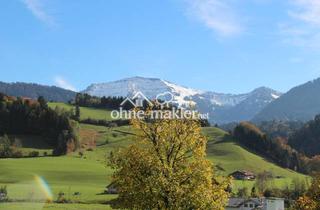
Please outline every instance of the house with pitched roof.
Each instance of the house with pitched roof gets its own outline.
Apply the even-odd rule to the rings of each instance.
[[[257,176],[253,173],[249,171],[241,170],[237,171],[236,171],[230,174],[229,176],[232,176],[234,179],[239,180],[254,180],[256,177]]]
[[[228,204],[226,208],[226,210],[285,210],[284,205],[284,199],[278,198],[230,198]]]

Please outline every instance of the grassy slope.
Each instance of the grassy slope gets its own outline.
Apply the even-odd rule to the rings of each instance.
[[[50,204],[42,205],[44,204],[25,203],[4,203],[6,204],[1,204],[0,207],[1,210],[22,210],[20,209],[27,210],[107,210],[111,209],[109,206],[96,204],[97,205],[93,204],[88,205],[84,204]]]
[[[111,111],[104,109],[99,109],[83,107],[80,107],[80,118],[83,119],[92,118],[90,119],[105,120],[112,120],[111,115]],[[51,102],[52,103],[48,103],[51,108],[59,107],[64,109],[66,110],[70,110],[75,107],[71,105],[63,103]]]
[[[292,179],[305,179],[308,177],[290,170],[282,168],[274,164],[269,162],[263,158],[250,152],[238,145],[228,136],[226,132],[216,128],[204,128],[203,133],[208,137],[208,145],[207,149],[208,159],[212,161],[216,165],[218,165],[224,169],[217,172],[223,175],[227,175],[237,170],[249,170],[256,173],[262,172],[263,170],[272,171],[275,176],[279,176],[284,178],[274,180],[274,184],[278,187],[283,187],[291,184]],[[101,126],[82,125],[82,128],[86,130],[94,130],[98,133],[97,137],[97,144],[101,144],[101,146],[97,147],[94,152],[86,153],[86,158],[93,160],[97,160],[105,158],[105,154],[120,146],[126,146],[128,143],[128,139],[132,139],[133,137],[123,132],[132,132],[131,128],[127,126],[120,129],[121,133],[116,127],[112,130]],[[253,181],[248,181],[244,182],[240,181],[235,181],[237,188],[244,185],[249,187],[253,185]],[[106,138],[109,142],[108,144],[104,144]]]
[[[45,142],[43,138],[39,136],[29,135],[10,135],[8,136],[12,139],[19,140],[17,141],[21,143],[21,147],[19,150],[22,152],[23,156],[28,156],[30,152],[34,151],[38,151],[39,152],[39,156],[43,156],[45,154],[43,153],[50,154],[52,153],[52,148]]]
[[[34,176],[37,175],[42,177],[47,180],[55,196],[61,191],[65,192],[67,197],[75,200],[79,199],[83,202],[102,202],[109,199],[107,195],[96,195],[104,191],[103,190],[108,180],[110,179],[111,171],[107,169],[99,162],[82,159],[75,157],[46,157],[42,158],[33,158],[13,159],[1,160],[0,163],[1,170],[0,179],[0,183],[8,185],[9,197],[13,199],[25,199],[31,192],[32,187],[35,191],[40,190],[38,185],[34,180]],[[82,192],[78,199],[71,195],[75,192]]]
[[[255,154],[248,151],[235,143],[233,139],[227,135],[227,133],[219,129],[213,128],[204,128],[204,133],[208,139],[208,145],[207,150],[208,158],[213,161],[214,164],[221,166],[224,170],[218,172],[226,175],[231,173],[236,170],[249,170],[253,172],[257,173],[265,171],[272,171],[275,176],[284,177],[280,179],[276,179],[273,181],[275,186],[280,187],[290,186],[293,179],[298,179],[302,180],[307,179],[307,176],[297,173],[291,170],[282,168],[274,164],[269,162],[263,158]],[[251,187],[255,183],[251,181],[235,181],[237,187],[244,186]]]
[[[81,124],[81,141],[86,142],[89,135],[96,141],[98,146],[92,151],[84,151],[84,155],[81,159],[78,153],[67,156],[59,157],[45,157],[33,158],[11,159],[0,159],[0,185],[7,185],[10,198],[20,199],[25,198],[30,194],[30,189],[38,189],[30,186],[34,186],[34,175],[38,175],[44,177],[48,182],[55,196],[61,191],[65,192],[67,197],[73,200],[88,203],[101,203],[114,197],[109,195],[98,195],[103,191],[105,186],[110,183],[112,171],[106,167],[106,155],[114,149],[128,145],[133,137],[129,134],[131,129],[127,126],[111,129],[101,126],[85,125]],[[267,170],[273,171],[275,175],[283,176],[284,178],[275,181],[275,185],[280,187],[286,184],[290,184],[291,180],[295,178],[305,179],[306,177],[292,171],[281,168],[246,150],[239,146],[228,137],[225,137],[226,133],[220,129],[214,128],[205,128],[204,133],[208,138],[208,158],[215,163],[222,167],[225,171],[219,171],[219,173],[226,175],[236,170],[242,169],[249,170],[256,172]],[[254,182],[235,182],[237,187],[244,185],[249,186]],[[75,192],[81,192],[81,196],[77,198],[71,195]],[[55,206],[50,207],[44,209],[61,209]],[[70,206],[62,209],[73,209],[77,207]],[[12,206],[5,209],[20,209]],[[91,209],[99,209],[98,207]]]
[[[24,158],[16,159],[0,159],[0,186],[4,185],[8,186],[9,197],[12,199],[27,199],[31,189],[38,190],[36,184],[33,180],[35,175],[45,178],[52,189],[55,199],[58,193],[62,190],[70,200],[79,200],[86,203],[102,203],[114,197],[113,195],[98,195],[104,191],[104,187],[110,183],[111,175],[112,171],[106,167],[106,155],[115,148],[127,144],[126,135],[120,132],[111,130],[107,128],[103,127],[87,125],[81,125],[81,129],[83,133],[94,131],[97,143],[102,145],[92,151],[84,151],[84,155],[82,158],[76,153],[67,156],[57,157]],[[123,132],[128,131],[129,127],[124,127],[116,129]],[[81,192],[81,196],[77,197],[71,195],[75,192]],[[104,143],[108,137],[108,144]],[[30,148],[33,150],[40,150],[36,148]]]

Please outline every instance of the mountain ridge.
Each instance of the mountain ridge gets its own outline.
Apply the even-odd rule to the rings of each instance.
[[[210,91],[199,90],[179,85],[163,79],[155,78],[149,78],[136,76],[109,82],[101,83],[94,83],[88,86],[82,93],[87,93],[94,96],[121,96],[123,97],[132,96],[138,91],[142,92],[150,99],[155,99],[158,94],[166,92],[170,92],[173,96],[173,103],[182,107],[196,106],[199,112],[206,114],[207,112],[210,116],[209,121],[212,123],[224,124],[225,123],[251,120],[256,116],[270,104],[282,95],[280,92],[264,86],[256,88],[250,92],[241,94],[221,93]],[[49,101],[67,102],[75,98],[76,92],[53,86],[41,85],[34,83],[15,82],[11,83],[0,82],[0,92],[14,96],[30,97],[35,99],[40,96],[44,96]]]
[[[206,91],[189,88],[164,80],[157,78],[135,77],[132,77],[109,82],[92,84],[85,89],[83,93],[100,97],[105,96],[120,96],[125,97],[134,95],[136,92],[140,91],[150,99],[155,99],[157,95],[166,92],[170,92],[174,97],[173,103],[183,107],[187,107],[194,103],[198,110],[203,113],[209,113],[212,122],[219,123],[227,123],[233,121],[249,120],[268,104],[272,101],[281,96],[281,93],[270,88],[264,87],[259,87],[248,93],[240,94],[230,94],[218,93],[211,91]],[[243,107],[236,108],[240,103],[244,103],[248,106],[245,114],[240,114]],[[228,117],[228,120],[223,119],[228,115],[231,108],[235,109],[231,117]]]
[[[3,82],[0,81],[0,92],[1,92],[7,95],[18,97],[28,97],[33,99],[37,99],[39,96],[43,96],[46,100],[50,101],[67,102],[74,99],[75,98],[76,92],[68,90],[55,86],[41,85],[36,83],[14,82],[9,83]]]
[[[253,118],[253,121],[282,120],[293,121],[297,120],[300,121],[307,121],[313,119],[315,115],[320,114],[320,78],[319,78],[294,87],[284,94],[277,100],[274,101],[267,106],[258,114]]]

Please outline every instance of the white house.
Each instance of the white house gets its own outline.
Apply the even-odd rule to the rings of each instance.
[[[285,210],[284,205],[284,199],[278,198],[247,198],[249,199],[241,198],[230,198],[228,204],[226,208],[226,210]]]
[[[3,201],[5,201],[7,198],[7,194],[5,193],[0,193],[0,202]]]

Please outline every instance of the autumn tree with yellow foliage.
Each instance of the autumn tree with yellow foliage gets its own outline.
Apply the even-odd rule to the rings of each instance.
[[[230,183],[229,179],[216,177],[211,163],[206,158],[206,146],[207,140],[201,133],[201,128],[198,121],[192,120],[183,120],[179,119],[172,120],[169,119],[165,120],[132,120],[133,126],[137,132],[137,137],[134,143],[127,148],[121,150],[116,153],[112,153],[110,157],[110,164],[115,171],[113,178],[118,190],[119,196],[116,200],[114,207],[125,209],[153,209],[176,210],[182,209],[217,210],[223,210],[226,204],[228,197],[227,189]]]
[[[291,209],[298,210],[319,210],[320,208],[320,174],[316,174],[313,178],[313,180],[310,187],[308,191],[305,195],[301,197],[296,201],[294,207]]]

